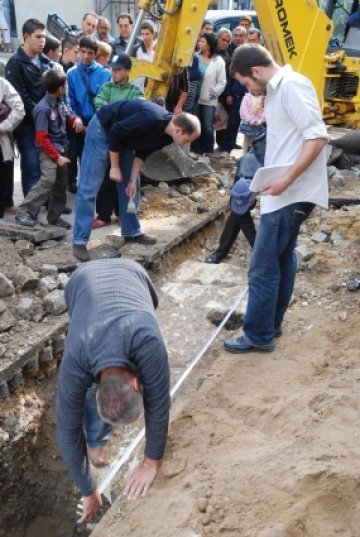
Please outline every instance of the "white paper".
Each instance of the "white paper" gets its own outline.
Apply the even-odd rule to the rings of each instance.
[[[293,164],[284,164],[282,165],[272,165],[260,168],[256,172],[249,186],[250,191],[256,192],[260,192],[264,183],[271,179],[278,178],[285,174]]]

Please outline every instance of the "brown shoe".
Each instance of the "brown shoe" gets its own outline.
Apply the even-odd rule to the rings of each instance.
[[[91,448],[89,447],[87,448],[88,456],[92,464],[96,467],[102,467],[106,466],[109,462],[109,450],[108,446],[104,445],[96,448]]]
[[[86,245],[78,245],[74,244],[73,247],[73,255],[79,260],[83,262],[85,262],[89,260],[90,259],[90,255],[87,249]]]
[[[156,238],[145,234],[141,234],[143,235],[133,236],[125,236],[125,241],[127,242],[131,242],[146,245],[151,245],[156,244],[157,240]]]

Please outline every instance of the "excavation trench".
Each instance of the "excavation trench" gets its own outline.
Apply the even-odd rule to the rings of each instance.
[[[79,534],[88,535],[92,527],[76,528],[76,507],[79,497],[58,452],[55,439],[55,424],[54,399],[56,390],[57,370],[60,360],[60,352],[58,358],[47,364],[42,364],[36,378],[25,378],[25,383],[21,385],[3,401],[1,415],[3,425],[9,425],[11,421],[20,429],[2,453],[1,493],[2,499],[0,509],[1,521],[0,536],[25,537],[66,537]],[[178,299],[187,286],[186,279],[177,284],[174,274],[185,261],[185,273],[194,271],[188,264],[192,258],[195,265],[210,268],[201,262],[209,250],[209,244],[215,245],[223,224],[223,217],[219,222],[212,223],[192,234],[165,255],[153,260],[154,271],[149,271],[160,293],[159,322],[169,349],[172,381],[174,383],[196,352],[205,342],[226,313],[226,307],[222,312],[215,309],[209,319],[200,318],[199,311],[212,294],[207,285],[207,295],[200,295],[191,305],[191,300],[184,297],[180,306],[175,306],[174,292]],[[137,429],[115,432],[111,445],[112,455],[117,455],[122,446],[127,446],[142,424]],[[243,239],[239,237],[238,245],[235,250],[239,255],[236,262],[243,262],[248,259],[249,251]],[[111,486],[113,496],[118,493],[123,483],[121,476]],[[233,301],[233,288],[227,298],[229,306]],[[57,332],[58,338],[65,334],[66,324],[64,320],[62,332]],[[196,278],[190,285],[199,288],[199,282]],[[236,322],[242,316],[237,312],[234,318]],[[196,319],[197,331],[191,329]],[[98,476],[100,482],[105,477],[106,473]],[[179,307],[180,314],[174,314]],[[181,340],[181,349],[177,348]]]

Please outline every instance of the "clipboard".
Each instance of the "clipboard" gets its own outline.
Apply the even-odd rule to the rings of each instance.
[[[272,165],[264,167],[259,168],[256,172],[248,188],[253,192],[260,192],[264,183],[268,180],[284,175],[290,168],[294,164],[290,164],[276,165]]]

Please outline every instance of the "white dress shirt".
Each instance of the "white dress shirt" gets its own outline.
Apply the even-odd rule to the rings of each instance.
[[[271,165],[294,164],[299,156],[305,141],[318,138],[329,139],[326,128],[321,116],[320,108],[315,90],[310,80],[299,73],[293,71],[290,65],[285,65],[270,80],[267,85],[267,92],[265,100],[265,114],[267,126],[267,143],[265,157],[265,167]],[[260,214],[268,213],[297,202],[310,202],[325,208],[328,208],[328,188],[326,158],[325,146],[312,164],[279,196],[260,196]]]

